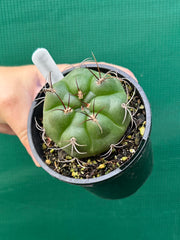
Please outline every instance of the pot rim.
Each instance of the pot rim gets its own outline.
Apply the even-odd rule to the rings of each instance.
[[[31,132],[32,132],[31,125],[34,108],[36,104],[36,97],[32,104],[29,114],[28,119],[27,130],[28,128],[28,138],[31,150],[35,158],[44,170],[46,171],[52,176],[60,180],[71,184],[89,186],[93,184],[102,182],[109,179],[116,177],[125,172],[125,170],[136,162],[144,149],[148,141],[150,135],[151,129],[151,111],[149,102],[147,97],[144,91],[137,81],[128,74],[116,67],[104,63],[102,64],[99,63],[98,65],[100,69],[106,70],[108,71],[110,70],[118,73],[118,75],[122,76],[128,80],[129,82],[133,84],[138,91],[143,101],[145,107],[146,117],[146,125],[144,134],[141,140],[141,142],[136,151],[136,152],[131,158],[128,162],[128,163],[119,168],[118,168],[107,174],[99,177],[86,179],[77,179],[69,177],[67,177],[56,172],[45,164],[45,163],[41,158],[36,150],[36,149],[33,142],[33,138]],[[97,68],[97,67],[96,63],[89,63],[85,65],[81,65],[81,67]],[[63,75],[65,75],[74,69],[76,67],[73,67],[63,71]]]

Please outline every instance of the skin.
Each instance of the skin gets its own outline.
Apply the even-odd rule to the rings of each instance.
[[[0,120],[0,133],[15,135],[17,135],[21,142],[24,146],[32,158],[36,166],[40,167],[39,163],[35,159],[32,154],[28,141],[27,132],[27,123],[29,111],[32,103],[38,92],[42,88],[46,81],[44,78],[34,65],[25,65],[27,66],[9,67],[0,67]],[[133,73],[129,70],[123,67],[118,66],[109,64],[120,69],[128,74],[135,79],[136,79]],[[58,66],[61,72],[72,66],[67,64],[62,64]],[[72,65],[76,66],[77,64]]]

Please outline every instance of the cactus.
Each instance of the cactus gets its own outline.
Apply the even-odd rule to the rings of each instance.
[[[62,149],[69,155],[78,158],[83,158],[98,155],[108,150],[112,145],[117,143],[124,135],[131,120],[130,112],[126,106],[127,100],[127,95],[123,87],[119,78],[109,72],[105,73],[100,72],[99,66],[97,71],[82,67],[74,69],[60,81],[54,84],[50,83],[50,87],[46,90],[46,94],[44,102],[43,115],[43,127],[48,137],[49,137]]]

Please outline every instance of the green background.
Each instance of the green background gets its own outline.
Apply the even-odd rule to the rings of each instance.
[[[70,63],[79,62],[90,56],[92,50],[99,61],[104,61],[124,66],[132,70],[135,74],[146,93],[151,104],[153,119],[153,125],[151,137],[154,155],[154,168],[150,177],[137,193],[125,199],[117,200],[106,200],[98,198],[80,187],[72,186],[57,180],[48,175],[43,169],[36,168],[16,136],[0,135],[0,240],[19,239],[51,239],[55,238],[64,240],[95,239],[125,239],[152,240],[156,239],[171,240],[180,240],[180,153],[179,136],[180,82],[179,78],[180,60],[179,56],[180,50],[180,0],[107,0],[103,1],[93,0],[17,0],[0,0],[0,65],[19,65],[30,64],[32,52],[39,47],[44,47],[48,49],[57,63]]]

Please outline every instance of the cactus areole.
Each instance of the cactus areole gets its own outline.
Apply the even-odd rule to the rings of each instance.
[[[43,114],[43,126],[48,137],[49,137],[62,149],[68,154],[74,157],[83,158],[97,155],[106,151],[109,149],[111,144],[116,144],[124,135],[130,122],[130,117],[128,112],[126,112],[123,106],[127,101],[127,95],[120,81],[120,79],[113,74],[100,72],[85,68],[75,68],[67,75],[63,79],[52,85],[47,89],[44,103]]]

